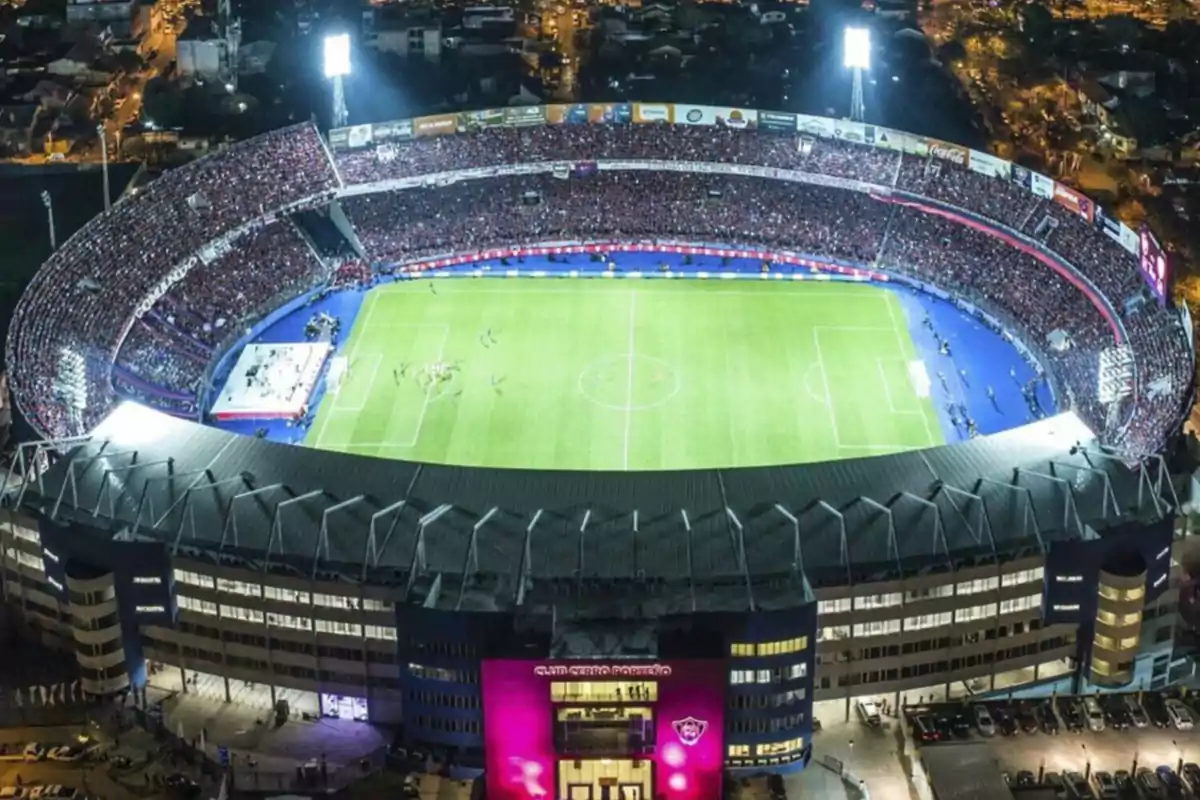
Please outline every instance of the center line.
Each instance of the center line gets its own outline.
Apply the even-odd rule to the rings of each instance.
[[[628,337],[628,365],[625,427],[624,431],[623,466],[625,470],[629,470],[629,449],[632,414],[632,401],[634,374],[635,317],[636,311],[636,292],[630,292],[630,303]]]

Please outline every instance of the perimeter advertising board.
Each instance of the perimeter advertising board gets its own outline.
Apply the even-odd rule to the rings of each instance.
[[[1006,181],[1011,180],[1011,163],[982,151],[970,150],[969,167],[974,172]]]
[[[412,122],[414,135],[418,137],[439,136],[457,133],[459,129],[459,114],[442,114],[416,118]]]
[[[1054,185],[1053,198],[1058,204],[1089,222],[1093,222],[1094,207],[1091,200],[1079,192],[1068,186],[1055,182]]]
[[[628,103],[593,103],[587,105],[587,121],[591,123],[603,123],[626,124],[632,120],[632,105]]]
[[[797,131],[797,118],[795,114],[782,112],[760,111],[758,117],[758,125],[760,130],[794,135]]]
[[[711,800],[722,796],[723,742],[723,712],[725,704],[725,663],[719,660],[634,662],[487,660],[482,665],[485,765],[488,797],[492,800],[543,800],[570,795],[560,787],[561,770],[572,766],[577,756],[563,757],[555,749],[555,722],[558,709],[552,695],[553,684],[589,682],[655,683],[658,699],[639,703],[652,706],[655,735],[651,791],[640,796],[668,800]],[[609,766],[620,760],[618,753],[602,760]]]
[[[666,104],[634,103],[632,111],[632,122],[637,123],[673,123],[673,113],[674,109],[672,105]]]
[[[934,139],[928,140],[930,155],[962,167],[968,166],[969,160],[969,152],[968,148],[955,144]]]
[[[675,104],[675,122],[680,124],[720,126],[739,129],[757,128],[758,116],[758,111],[751,109]]]
[[[523,106],[503,109],[504,124],[511,127],[520,127],[546,124],[547,120],[544,106]]]
[[[1118,219],[1111,212],[1107,212],[1098,204],[1095,208],[1095,224],[1111,239],[1132,255],[1138,256],[1140,251],[1138,234]]]

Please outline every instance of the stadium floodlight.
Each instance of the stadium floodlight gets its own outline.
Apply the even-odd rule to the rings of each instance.
[[[324,40],[324,73],[327,78],[343,77],[351,73],[350,46],[350,36],[346,33],[327,35]]]
[[[863,98],[862,73],[870,68],[870,57],[871,41],[869,28],[849,27],[844,30],[844,66],[852,70],[853,76],[850,117],[854,121],[864,121],[865,113],[865,106]]]
[[[853,27],[849,27],[844,30],[844,66],[849,69],[864,70],[870,70],[870,54],[871,42],[869,29]]]

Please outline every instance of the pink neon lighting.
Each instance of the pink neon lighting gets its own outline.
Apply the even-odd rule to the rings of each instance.
[[[671,775],[668,782],[668,788],[675,792],[682,792],[686,791],[688,787],[688,783],[686,775],[683,773],[676,773]]]
[[[686,754],[683,748],[677,743],[670,743],[662,748],[662,760],[668,766],[674,768],[681,768],[686,762]]]

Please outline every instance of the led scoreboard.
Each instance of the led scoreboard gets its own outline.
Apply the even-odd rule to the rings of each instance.
[[[1140,257],[1140,271],[1160,304],[1166,305],[1169,280],[1169,266],[1167,257],[1148,226],[1142,225],[1139,235]]]

